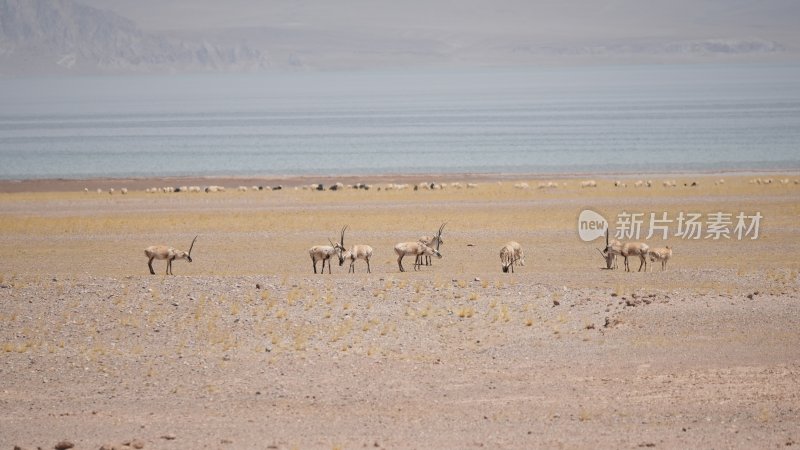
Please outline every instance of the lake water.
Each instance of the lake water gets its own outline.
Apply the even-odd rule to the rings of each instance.
[[[641,172],[800,169],[800,65],[674,65],[552,68],[289,73],[257,75],[201,75],[0,79],[0,179],[223,175],[321,175],[419,173],[544,173]]]

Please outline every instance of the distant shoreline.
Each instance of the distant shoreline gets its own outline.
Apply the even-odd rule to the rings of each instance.
[[[326,186],[338,182],[348,185],[359,183],[408,183],[433,182],[491,182],[538,179],[577,179],[606,178],[637,179],[682,176],[746,176],[788,174],[800,175],[800,171],[794,170],[716,170],[712,171],[686,171],[647,173],[625,172],[573,173],[425,173],[413,174],[325,175],[202,176],[130,177],[57,178],[0,180],[0,193],[47,192],[66,192],[115,188],[119,189],[142,190],[153,187],[201,186],[218,185],[227,187],[246,186],[273,186],[293,187],[316,183],[321,183]]]

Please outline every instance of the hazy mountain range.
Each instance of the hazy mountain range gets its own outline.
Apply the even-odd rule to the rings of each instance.
[[[0,75],[175,72],[353,68],[426,67],[637,62],[734,61],[797,61],[800,39],[796,24],[800,16],[800,2],[789,0],[676,0],[669,2],[641,0],[593,0],[553,1],[411,0],[404,2],[385,0],[355,0],[347,3],[316,0],[228,1],[190,0],[0,0]]]

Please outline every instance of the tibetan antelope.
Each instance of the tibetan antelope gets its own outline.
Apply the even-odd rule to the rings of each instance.
[[[647,255],[649,251],[649,247],[647,244],[638,242],[627,242],[618,247],[611,245],[607,246],[603,254],[612,253],[620,255],[624,258],[624,266],[626,271],[630,272],[628,257],[633,256],[638,256],[640,260],[640,266],[638,271],[641,271],[643,266],[646,272],[647,268]]]
[[[426,245],[426,246],[434,248],[438,251],[443,243],[443,241],[441,237],[443,229],[447,222],[444,222],[440,227],[436,235],[434,236],[423,236],[418,239],[418,241]],[[422,260],[424,257],[424,265],[428,266],[431,265],[431,260],[430,255],[418,255],[416,258],[415,264],[420,265],[422,264]]]
[[[662,271],[666,271],[667,262],[671,259],[673,252],[672,248],[669,246],[661,248],[654,248],[649,250],[649,254],[651,262],[651,266],[650,270],[652,271],[653,263],[657,261],[661,261]]]
[[[373,248],[368,245],[353,245],[350,249],[339,254],[339,265],[342,266],[345,260],[350,260],[350,263],[348,273],[352,272],[355,273],[354,264],[357,259],[362,259],[366,261],[367,265],[367,273],[371,273],[370,265],[369,261],[373,253]],[[347,226],[345,226],[342,231],[340,246],[344,249],[343,237]]]
[[[430,247],[421,242],[406,242],[402,243],[395,245],[394,250],[398,256],[398,265],[401,272],[405,271],[402,265],[402,259],[407,255],[421,256],[422,255],[434,255],[441,259],[442,257],[441,253],[436,249]],[[416,258],[414,265],[414,270],[417,270],[420,265],[420,259]]]
[[[525,265],[524,258],[524,253],[519,243],[510,240],[505,246],[501,248],[500,254],[500,258],[502,266],[502,271],[505,273],[509,272],[514,273],[514,265],[518,263],[521,267]]]
[[[315,275],[317,272],[316,265],[317,261],[322,261],[322,266],[320,274],[324,273],[324,269],[326,261],[328,262],[329,274],[331,273],[331,266],[330,259],[335,255],[337,255],[341,261],[341,255],[344,250],[343,245],[343,240],[344,232],[347,226],[344,226],[340,234],[340,243],[334,244],[329,238],[330,246],[322,245],[313,246],[309,250],[309,254],[312,260],[313,267]]]
[[[152,265],[154,259],[163,260],[167,260],[166,275],[173,275],[172,270],[172,262],[177,259],[185,259],[189,262],[192,263],[191,252],[197,237],[196,235],[191,244],[188,253],[171,247],[160,245],[147,247],[144,251],[145,255],[149,258],[148,263],[149,269],[151,274],[156,275]]]

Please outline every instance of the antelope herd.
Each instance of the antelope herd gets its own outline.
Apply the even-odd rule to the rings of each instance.
[[[609,232],[607,228],[606,233],[606,246],[601,252],[606,262],[606,269],[617,269],[617,257],[620,256],[624,258],[624,263],[625,271],[630,272],[628,257],[638,257],[640,261],[640,265],[638,271],[647,270],[647,259],[649,255],[651,263],[661,262],[662,271],[666,270],[667,261],[671,258],[673,253],[671,247],[667,246],[663,248],[651,248],[646,243],[638,242],[629,242],[623,243],[618,240],[609,240]],[[649,270],[652,271],[652,263]]]
[[[623,258],[625,271],[631,272],[629,258],[638,258],[640,263],[638,271],[647,271],[649,262],[651,273],[656,262],[661,263],[661,270],[666,271],[668,262],[673,257],[673,250],[670,246],[654,248],[643,242],[622,242],[610,239],[606,230],[606,246],[600,252],[606,263],[606,270],[618,269],[618,258]],[[366,263],[366,273],[371,273],[370,261],[374,252],[371,246],[362,244],[352,245],[348,250],[343,243],[347,225],[341,229],[338,244],[329,240],[330,245],[316,245],[307,250],[312,261],[313,273],[323,273],[326,263],[331,274],[331,258],[337,257],[340,267],[349,262],[348,273],[355,273],[355,262],[361,259]],[[442,258],[441,247],[444,243],[442,233],[446,223],[442,223],[435,235],[421,236],[417,239],[399,243],[394,246],[399,270],[404,273],[403,258],[408,255],[413,255],[415,259],[413,268],[416,272],[423,266],[431,266],[431,257]],[[192,263],[191,254],[196,236],[187,252],[163,245],[146,247],[145,252],[151,274],[155,274],[151,263],[156,259],[167,261],[166,274],[172,275],[172,262],[177,259],[185,259]],[[506,273],[515,271],[515,266],[525,266],[524,253],[519,243],[511,240],[500,249],[501,271]],[[426,183],[413,184],[392,184],[376,186],[375,190],[436,190],[448,188],[460,189],[465,188],[474,189],[479,186],[474,183]],[[224,192],[225,188],[221,186],[183,186],[175,187],[148,188],[145,192]],[[321,191],[326,190],[335,191],[350,188],[358,190],[369,190],[374,186],[362,183],[346,186],[341,183],[333,183],[327,189],[321,184],[314,184],[300,187],[304,189]],[[748,180],[748,184],[778,185],[800,184],[800,180],[761,178]],[[238,191],[281,190],[283,186],[239,186]],[[630,183],[635,187],[651,188],[657,184],[651,180],[635,180]],[[595,179],[580,181],[579,188],[596,188],[600,185]],[[662,187],[673,188],[681,185],[676,180],[662,180]],[[558,188],[560,184],[553,182],[538,183],[539,188]],[[614,187],[627,187],[628,183],[622,179],[611,182]],[[513,185],[517,189],[530,189],[530,184],[519,182]],[[117,192],[128,194],[128,188],[122,188],[116,191],[112,188],[108,190],[109,195]],[[683,187],[698,187],[698,182],[682,182]],[[726,184],[724,178],[713,181],[714,187]],[[319,272],[316,267],[318,262],[322,263]]]
[[[617,269],[617,257],[623,257],[625,271],[630,272],[628,257],[639,257],[640,263],[638,271],[647,270],[647,259],[650,258],[650,272],[655,262],[660,262],[662,271],[666,270],[667,263],[672,258],[673,252],[671,246],[652,248],[645,243],[637,242],[623,242],[609,239],[609,230],[606,228],[606,246],[602,251],[598,249],[605,260],[607,269]],[[335,243],[329,239],[330,245],[315,245],[308,250],[314,273],[324,274],[326,262],[331,275],[331,259],[337,256],[340,268],[347,260],[349,263],[348,273],[355,273],[355,261],[364,260],[366,264],[366,272],[371,273],[370,261],[374,251],[371,246],[362,244],[352,245],[348,250],[343,243],[348,224],[340,230],[339,242]],[[413,269],[417,272],[425,263],[424,257],[436,256],[438,259],[443,257],[439,249],[443,243],[442,232],[446,223],[443,223],[434,236],[422,236],[418,240],[398,243],[394,246],[399,270],[405,272],[402,262],[405,256],[412,254],[415,258]],[[187,252],[163,245],[149,246],[143,251],[148,259],[148,266],[151,274],[156,275],[152,265],[155,259],[167,261],[166,275],[172,275],[172,262],[177,259],[184,259],[192,263],[191,253],[198,236],[194,237]],[[514,273],[514,266],[525,266],[525,256],[521,245],[515,241],[509,241],[499,251],[502,273]],[[321,269],[317,273],[317,264],[322,261]]]

